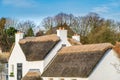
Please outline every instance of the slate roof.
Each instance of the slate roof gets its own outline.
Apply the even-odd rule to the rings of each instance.
[[[65,47],[60,50],[57,55],[52,62],[44,72],[43,71],[42,77],[79,77],[84,78],[88,77],[99,62],[102,58],[107,50],[112,48],[112,45],[109,43],[102,43],[100,44],[95,44],[85,45],[81,45],[75,46]]]

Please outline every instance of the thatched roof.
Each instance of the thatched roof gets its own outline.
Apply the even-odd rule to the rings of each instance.
[[[0,53],[0,63],[7,63],[8,62],[9,54],[8,52],[3,52],[5,53]]]
[[[104,55],[107,50],[113,47],[112,46],[112,45],[108,43],[102,43],[100,44],[95,44],[87,45],[83,45],[75,46],[65,47],[60,50],[57,55],[54,59],[53,61],[47,69],[43,72],[42,76],[45,77],[80,77],[84,78],[89,76],[95,67],[99,62]]]
[[[37,37],[31,37],[20,40],[20,42],[19,42],[22,49],[25,55],[27,60],[30,61],[34,61],[43,60],[49,52],[50,51],[51,51],[53,47],[57,44],[57,41],[58,43],[60,39],[58,38],[60,37],[56,37],[58,36],[54,34],[52,35],[48,35]]]
[[[71,45],[81,45],[83,44],[78,41],[74,39],[70,38],[68,38],[68,42],[69,41]]]
[[[42,80],[40,76],[40,72],[30,71],[20,80]]]

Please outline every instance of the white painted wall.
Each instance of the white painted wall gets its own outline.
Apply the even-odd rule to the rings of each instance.
[[[8,64],[9,68],[8,66],[8,74],[9,76],[12,71],[13,73],[14,71],[14,77],[9,77],[11,76],[7,77],[10,79],[8,80],[17,80],[17,63],[22,63],[23,70],[22,68],[23,71],[22,74],[23,78],[29,70],[30,69],[39,69],[41,73],[42,71],[43,73],[43,61],[26,61],[26,58],[19,44],[19,40],[23,38],[22,36],[24,35],[21,33],[17,33],[16,36],[16,40],[15,45],[9,59]],[[13,71],[12,70],[12,64],[14,67]]]
[[[42,76],[43,80],[50,80],[50,78],[52,78],[54,80],[62,80],[60,79],[69,80],[74,80],[72,79],[77,80],[88,80],[88,78],[83,78],[77,77],[43,77]]]
[[[120,61],[116,56],[116,52],[115,54],[114,50],[109,50],[106,54],[105,56],[98,65],[91,75],[90,74],[89,80],[120,80],[120,73],[118,73],[114,66],[113,65],[113,64],[117,64],[120,65]],[[120,71],[120,66],[119,69]]]
[[[43,65],[44,61],[42,60],[40,61],[27,61],[27,67],[28,71],[30,69],[39,69],[41,74],[43,71],[43,67],[44,69]]]
[[[24,33],[20,32],[19,32],[15,34],[15,43],[18,43],[20,39],[23,39]]]
[[[14,77],[9,77],[9,80],[16,80],[17,78],[17,63],[23,63],[23,66],[28,66],[26,64],[26,59],[21,49],[19,44],[18,43],[16,44],[15,45],[12,52],[8,62],[9,63],[8,66],[9,66],[8,69],[8,74],[9,76],[11,72],[15,71],[14,72]],[[26,72],[28,70],[23,67],[23,72]],[[12,64],[14,66],[14,70],[12,71]],[[24,73],[23,74],[24,76]]]
[[[71,45],[68,40],[67,35],[67,30],[57,30],[57,36],[61,38],[60,39],[62,42],[62,44],[66,44],[66,46],[71,46]]]
[[[76,39],[75,40],[80,42],[80,36],[79,35],[76,35],[72,36],[72,39]]]
[[[39,69],[41,73],[42,71],[43,73],[43,61],[26,61],[25,55],[24,54],[22,50],[21,49],[19,44],[16,44],[14,47],[14,48],[11,55],[9,59],[9,65],[8,70],[9,68],[8,73],[10,76],[10,72],[12,72],[12,67],[10,66],[14,65],[14,77],[11,77],[9,76],[9,80],[17,80],[17,63],[22,63],[23,65],[22,64],[23,68],[22,71],[23,69],[23,73],[22,73],[24,77],[29,70],[30,69]]]

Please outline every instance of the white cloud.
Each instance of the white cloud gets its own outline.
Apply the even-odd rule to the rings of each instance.
[[[106,6],[99,6],[101,7],[96,7],[92,9],[92,12],[103,13],[107,13],[109,10],[110,9]]]
[[[4,5],[8,5],[16,7],[23,7],[24,8],[35,7],[37,3],[33,0],[2,0],[2,2]]]
[[[102,13],[107,13],[111,11],[112,9],[119,8],[120,6],[120,0],[109,0],[109,2],[105,4],[101,4],[100,6],[95,7],[90,11],[94,12],[101,13],[104,14]]]

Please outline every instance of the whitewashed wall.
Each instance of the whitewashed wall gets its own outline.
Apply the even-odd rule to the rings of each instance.
[[[22,50],[21,49],[19,44],[16,44],[14,47],[14,48],[9,59],[9,64],[8,71],[8,75],[10,75],[10,72],[12,72],[12,67],[10,66],[14,65],[14,77],[11,77],[9,76],[9,80],[17,80],[17,63],[22,63],[23,69],[22,68],[23,72],[22,74],[24,74],[22,76],[24,77],[29,70],[30,69],[39,69],[42,73],[43,69],[43,61],[26,61],[25,55],[24,54]]]
[[[115,50],[111,50],[109,51],[108,51],[104,58],[103,58],[96,68],[91,75],[90,74],[89,80],[120,80],[120,72],[119,74],[115,68],[116,67],[112,65],[114,65],[118,66],[116,65],[120,65],[120,61],[117,57],[115,52],[113,51]],[[119,70],[120,70],[120,66],[119,66]]]
[[[23,66],[26,66],[26,59],[21,49],[19,44],[17,43],[16,43],[11,54],[10,59],[9,57],[9,61],[8,64],[9,62],[8,67],[9,65],[8,70],[8,76],[9,74],[10,75],[11,71],[12,73],[14,70],[14,77],[11,77],[9,76],[9,79],[10,80],[16,80],[17,78],[17,63],[23,63]],[[27,69],[23,68],[23,72],[26,72],[26,70]],[[12,64],[14,67],[13,71],[12,70]],[[23,74],[24,76],[24,73]]]

